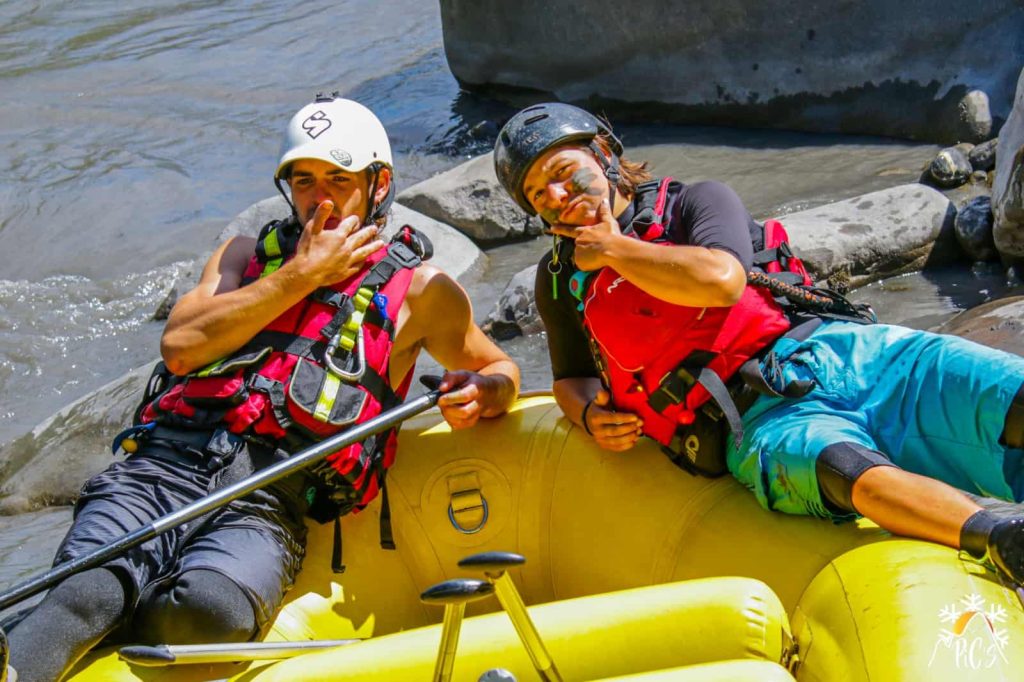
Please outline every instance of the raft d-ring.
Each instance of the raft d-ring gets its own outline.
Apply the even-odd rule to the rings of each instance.
[[[479,490],[471,490],[453,494],[448,507],[448,515],[451,525],[460,533],[469,535],[477,533],[483,529],[487,522],[489,515],[489,507],[486,499]],[[456,513],[462,513],[478,509],[481,510],[481,518],[478,524],[470,528],[460,524],[456,517]],[[457,512],[455,506],[457,501],[468,501],[470,504],[460,505]]]

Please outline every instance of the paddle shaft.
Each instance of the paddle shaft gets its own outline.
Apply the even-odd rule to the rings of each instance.
[[[231,662],[265,660],[281,660],[320,650],[345,646],[363,641],[359,639],[344,639],[340,640],[320,640],[287,642],[260,642],[183,645],[129,646],[121,648],[118,653],[121,659],[133,664],[152,667],[201,663],[205,664]]]
[[[391,428],[405,420],[435,405],[441,393],[434,390],[310,447],[243,480],[223,488],[129,533],[96,551],[62,564],[39,576],[23,582],[0,595],[0,611],[45,590],[71,575],[96,566],[169,530],[188,522],[295,472],[339,449]]]

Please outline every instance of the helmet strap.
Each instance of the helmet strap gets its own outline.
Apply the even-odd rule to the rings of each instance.
[[[379,167],[375,165],[373,169],[373,174],[369,184],[367,203],[367,212],[366,225],[373,223],[379,217],[376,214],[380,207],[376,202],[375,197],[378,185],[380,173]]]
[[[293,203],[288,195],[283,188],[281,182],[279,178],[275,177],[274,182],[276,187],[291,209],[292,213],[294,217],[298,218],[296,209]]]
[[[619,157],[614,152],[609,160],[599,146],[594,141],[590,141],[589,147],[595,156],[602,168],[609,184],[609,205],[612,215],[615,216],[615,204],[618,191],[618,183],[621,177],[619,161]]]

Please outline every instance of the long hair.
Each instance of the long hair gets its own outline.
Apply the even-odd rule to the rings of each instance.
[[[653,179],[653,175],[648,169],[648,161],[638,162],[632,161],[623,156],[619,156],[619,171],[620,175],[617,185],[618,192],[626,197],[633,197],[639,184]],[[602,132],[597,135],[594,140],[598,147],[607,155],[611,156],[611,144],[609,136]]]

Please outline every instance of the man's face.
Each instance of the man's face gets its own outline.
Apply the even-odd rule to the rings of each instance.
[[[554,148],[545,153],[532,164],[524,179],[523,185],[524,195],[530,204],[547,223],[584,226],[598,223],[598,207],[608,196],[609,185],[602,168],[589,149],[576,146]]]
[[[311,159],[299,159],[293,163],[289,180],[292,197],[300,223],[305,225],[312,216],[318,205],[328,199],[334,202],[334,209],[331,216],[325,225],[325,229],[333,229],[343,219],[352,215],[358,216],[362,225],[366,221],[367,203],[366,199],[369,188],[369,179],[365,172],[352,173],[341,170],[337,166],[321,160]]]

